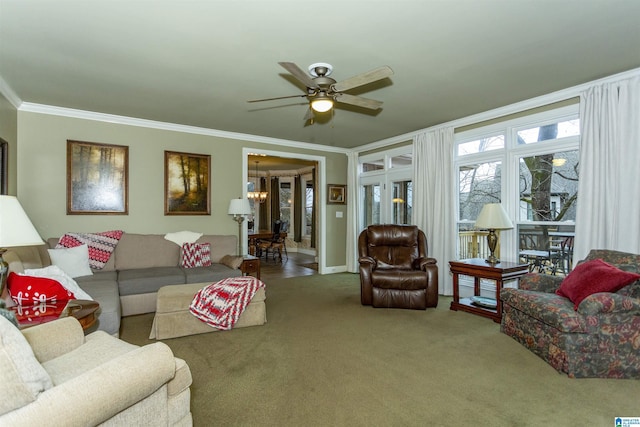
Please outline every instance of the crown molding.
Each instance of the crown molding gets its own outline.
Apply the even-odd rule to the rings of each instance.
[[[116,124],[141,127],[216,137],[294,148],[346,154],[352,150],[342,148],[289,140],[219,130],[150,120],[124,116],[80,110],[27,102],[21,102],[18,108],[20,111],[97,121]]]
[[[13,90],[6,82],[0,75],[0,93],[18,110],[22,104],[22,101]]]

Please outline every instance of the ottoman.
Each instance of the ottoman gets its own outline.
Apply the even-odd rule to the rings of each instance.
[[[190,313],[189,307],[196,293],[210,283],[202,283],[164,286],[158,290],[156,311],[149,339],[165,339],[218,331],[220,330],[212,327],[203,322]],[[233,329],[266,324],[266,306],[265,301],[266,297],[265,288],[261,287],[256,293],[239,318]]]

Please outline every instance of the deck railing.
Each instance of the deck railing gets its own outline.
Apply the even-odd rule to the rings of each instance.
[[[469,231],[459,231],[459,259],[478,258],[485,258],[489,257],[490,253],[488,246],[486,237],[489,233],[486,231],[471,230]],[[496,247],[495,256],[499,258],[500,254],[500,246],[498,240],[498,246]]]

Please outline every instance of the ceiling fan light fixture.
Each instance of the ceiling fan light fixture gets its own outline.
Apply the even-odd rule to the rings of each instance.
[[[311,107],[314,111],[322,113],[329,111],[333,107],[334,103],[333,99],[323,94],[322,94],[314,98],[311,102]]]

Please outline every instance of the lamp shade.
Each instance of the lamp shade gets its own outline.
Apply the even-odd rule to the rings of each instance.
[[[492,203],[490,204],[485,204],[475,223],[475,228],[486,229],[513,229],[513,224],[504,209],[500,203]]]
[[[16,197],[12,196],[2,195],[0,197],[0,248],[23,246],[40,245],[44,243],[34,226],[32,224]]]
[[[251,215],[251,210],[250,205],[248,199],[237,198],[231,200],[229,205],[228,212],[229,215],[237,215],[235,216],[244,215]]]

